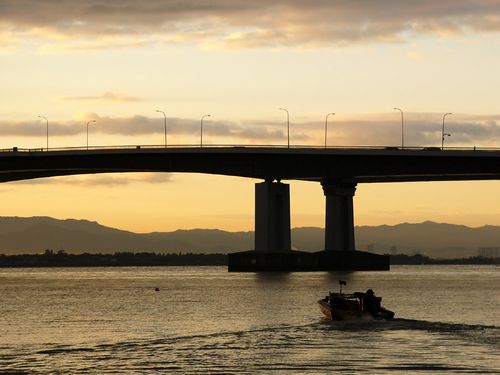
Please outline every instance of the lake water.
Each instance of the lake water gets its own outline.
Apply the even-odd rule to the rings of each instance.
[[[287,374],[322,374],[339,373],[396,374],[415,372],[420,374],[465,373],[500,373],[500,266],[393,266],[390,272],[259,274],[227,272],[225,267],[199,267],[0,269],[0,372],[27,374],[50,373],[74,374],[85,373],[112,374],[134,373]],[[338,278],[348,281],[347,291],[372,289],[383,298],[383,305],[396,312],[397,320],[386,322],[331,322],[323,319],[316,302],[331,290],[338,290]]]

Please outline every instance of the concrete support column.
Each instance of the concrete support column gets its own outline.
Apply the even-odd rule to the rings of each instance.
[[[326,199],[326,214],[325,237],[325,250],[330,251],[336,251],[355,250],[354,221],[353,199],[356,188],[356,183],[334,183],[327,181],[323,181],[322,185]]]
[[[255,250],[266,252],[285,252],[291,250],[290,213],[290,200],[289,185],[278,182],[267,181],[255,184]]]

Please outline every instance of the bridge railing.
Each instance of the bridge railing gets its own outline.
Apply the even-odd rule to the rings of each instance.
[[[499,147],[479,147],[475,146],[463,147],[458,147],[448,146],[443,149],[439,147],[411,146],[402,148],[395,146],[329,146],[327,147],[315,145],[280,145],[240,144],[207,144],[202,147],[191,144],[177,144],[165,146],[166,145],[117,145],[95,146],[53,147],[55,148],[24,148],[16,147],[0,149],[0,153],[10,153],[17,152],[30,153],[62,151],[87,151],[116,150],[140,150],[144,149],[148,150],[155,149],[200,149],[231,148],[251,149],[264,148],[289,149],[297,150],[298,149],[335,150],[391,150],[404,152],[405,151],[415,151],[419,150],[426,151],[500,151]]]

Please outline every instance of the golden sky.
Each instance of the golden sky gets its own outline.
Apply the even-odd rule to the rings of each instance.
[[[0,2],[0,148],[45,146],[45,122],[36,116],[48,117],[50,147],[85,146],[87,123],[90,119],[89,145],[163,144],[163,116],[155,110],[166,111],[170,144],[198,144],[200,116],[211,113],[204,123],[205,144],[286,144],[286,117],[280,106],[289,109],[291,125],[290,141],[294,145],[322,145],[325,114],[335,112],[329,119],[329,145],[370,146],[400,145],[401,138],[400,115],[393,107],[405,110],[405,146],[440,146],[443,113],[452,112],[446,119],[447,145],[465,147],[500,147],[500,117],[498,95],[500,84],[500,2],[494,0],[346,1],[255,1],[225,0],[197,1],[121,0],[58,1],[4,0]],[[53,216],[59,218],[83,218],[125,229],[142,232],[201,227],[234,230],[253,230],[254,181],[232,177],[182,174],[131,174],[119,175],[64,177],[0,184],[1,216]],[[499,182],[418,183],[359,185],[355,200],[356,225],[372,225],[431,220],[477,226],[488,224],[500,225]],[[292,226],[324,226],[324,199],[318,183],[291,182]]]

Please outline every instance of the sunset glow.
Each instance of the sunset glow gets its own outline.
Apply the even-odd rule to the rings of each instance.
[[[500,106],[497,93],[500,86],[500,3],[493,1],[446,0],[409,2],[377,1],[261,1],[245,2],[237,0],[187,1],[24,1],[0,1],[0,148],[45,148],[45,122],[36,116],[45,116],[49,122],[50,148],[86,146],[86,122],[94,120],[89,129],[89,145],[162,145],[164,141],[164,117],[157,110],[166,112],[169,145],[199,145],[200,117],[211,113],[204,123],[204,145],[287,145],[285,108],[290,111],[290,143],[295,146],[323,146],[325,115],[335,112],[329,119],[328,146],[399,146],[401,142],[401,118],[394,106],[404,110],[405,145],[417,147],[441,146],[441,128],[444,113],[454,113],[446,117],[447,147],[500,147]],[[254,183],[260,181],[218,176],[146,173],[142,174],[63,177],[0,184],[2,204],[1,216],[46,216],[95,220],[103,224],[139,232],[162,231],[198,227],[253,231]],[[412,183],[357,185],[355,225],[373,225],[430,220],[475,226],[500,224],[499,182]],[[324,197],[319,183],[291,182],[292,226],[324,226]]]

